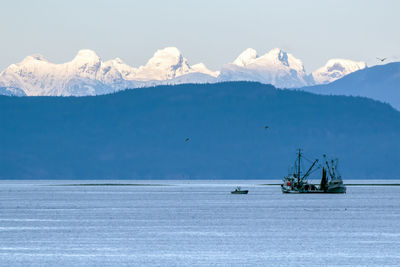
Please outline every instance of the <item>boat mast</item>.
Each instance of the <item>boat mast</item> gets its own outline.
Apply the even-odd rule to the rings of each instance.
[[[298,149],[298,168],[297,172],[298,170],[297,176],[298,180],[298,184],[300,181],[300,169],[301,163],[300,165],[301,157],[301,149]]]
[[[333,178],[334,180],[334,175],[331,171],[331,168],[329,164],[325,154],[323,155],[325,162],[325,163],[327,167],[328,172],[332,180]]]

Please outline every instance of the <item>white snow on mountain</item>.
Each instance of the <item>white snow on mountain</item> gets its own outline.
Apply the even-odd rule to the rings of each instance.
[[[192,72],[187,74],[179,76],[173,79],[162,81],[158,83],[161,84],[184,84],[191,83],[198,84],[211,83],[215,83],[218,81],[216,77],[204,73],[198,72]]]
[[[313,78],[317,84],[324,84],[332,82],[345,76],[353,72],[366,68],[367,66],[365,62],[358,62],[350,60],[344,59],[329,59],[326,65],[318,69],[312,73]]]
[[[226,65],[222,68],[221,73],[218,78],[222,81],[242,80],[251,81],[258,81],[258,82],[271,84],[277,87],[282,88],[302,87],[313,83],[312,77],[307,74],[301,61],[290,54],[278,48],[273,49],[262,56],[258,56],[256,50],[249,48],[237,57],[234,62]]]
[[[249,64],[254,62],[254,61],[258,56],[256,50],[255,50],[252,48],[248,48],[237,57],[233,63],[235,65],[242,67],[244,67]]]
[[[168,47],[157,51],[149,61],[148,61],[146,65],[139,68],[135,76],[137,80],[145,81],[154,80],[165,80],[172,79],[178,76],[186,74],[190,72],[190,67],[186,58],[184,58],[180,51],[174,47]]]
[[[206,74],[211,76],[215,78],[220,74],[220,71],[212,71],[208,69],[204,63],[197,63],[199,64],[192,65],[191,68],[191,73],[195,73]]]
[[[131,67],[118,58],[102,62],[100,58],[94,51],[86,49],[80,50],[73,60],[69,62],[61,64],[53,64],[40,55],[27,56],[22,62],[10,65],[7,69],[0,73],[0,83],[4,87],[15,88],[19,88],[27,95],[46,95],[67,96],[74,95],[78,96],[104,94],[128,88],[144,87],[142,86],[161,84],[168,79],[172,83],[176,77],[183,76],[187,74],[203,74],[186,76],[186,79],[175,80],[175,83],[192,82],[208,82],[219,74],[216,72],[212,72],[202,63],[194,65],[191,67],[178,49],[173,47],[170,47],[157,51],[147,64],[138,68]],[[190,77],[195,80],[191,81]]]
[[[135,76],[130,79],[141,81],[145,81],[158,80],[160,81],[169,80],[191,73],[201,73],[216,77],[220,72],[214,72],[208,69],[203,63],[199,63],[192,66],[189,65],[188,61],[176,47],[168,47],[157,51],[149,61],[148,61],[146,65],[139,67],[137,71]]]
[[[18,88],[10,87],[2,87],[0,84],[0,95],[15,96],[26,96],[25,92],[22,90]]]
[[[190,65],[188,61],[176,47],[168,47],[156,51],[151,59],[143,66],[133,67],[123,62],[120,58],[104,61],[93,51],[88,49],[80,50],[72,61],[61,64],[53,64],[41,55],[34,55],[26,57],[22,62],[11,65],[0,73],[0,94],[26,95],[30,96],[41,95],[68,96],[75,95],[75,96],[94,95],[110,93],[128,88],[133,88],[163,84],[200,83],[211,83],[221,81],[255,81],[271,84],[279,88],[296,88],[310,85],[330,82],[340,78],[352,72],[366,67],[365,63],[341,59],[330,60],[326,65],[311,74],[307,74],[301,61],[283,50],[276,48],[261,56],[252,48],[248,48],[231,63],[224,65],[220,71],[211,71],[202,63]]]

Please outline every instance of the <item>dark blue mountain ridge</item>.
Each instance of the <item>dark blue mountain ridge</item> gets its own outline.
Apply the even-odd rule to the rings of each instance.
[[[362,96],[388,103],[400,111],[400,61],[388,64],[375,66],[357,71],[331,83],[323,85],[312,86],[300,88],[300,90],[320,94],[345,95]]]
[[[109,95],[86,97],[20,97],[0,96],[0,179],[281,179],[294,159],[297,147],[303,148],[308,158],[320,157],[323,153],[340,158],[340,168],[344,179],[389,179],[400,178],[400,174],[396,167],[400,161],[400,112],[388,105],[367,98],[357,97],[317,95],[301,91],[279,90],[270,85],[248,82],[229,82],[214,84],[189,84],[128,90]]]

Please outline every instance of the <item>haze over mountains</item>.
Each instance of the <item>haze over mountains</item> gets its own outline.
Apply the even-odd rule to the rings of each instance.
[[[400,178],[396,167],[400,159],[400,112],[388,105],[366,98],[342,96],[323,96],[295,90],[279,90],[270,85],[245,82],[231,82],[227,83],[174,85],[127,90],[108,95],[80,97],[14,97],[0,96],[0,149],[0,179],[215,179],[281,179],[287,172],[289,165],[293,163],[298,148],[303,148],[307,158],[321,157],[323,153],[340,159],[339,168],[345,180],[370,178],[375,179]]]
[[[355,71],[366,68],[366,63],[340,59],[330,59],[325,66],[312,73],[307,73],[302,62],[291,54],[277,48],[263,55],[259,56],[255,50],[250,48],[241,53],[232,63],[225,64],[219,71],[213,71],[209,69],[202,63],[191,65],[178,49],[174,47],[168,47],[157,51],[149,61],[144,66],[134,67],[128,65],[118,58],[112,60],[104,61],[92,50],[81,50],[72,61],[61,64],[55,64],[50,62],[44,57],[40,55],[27,56],[22,62],[11,65],[0,73],[0,94],[36,96],[40,95],[57,96],[77,96],[105,94],[129,88],[134,88],[164,84],[199,83],[211,83],[225,81],[256,81],[273,85],[280,88],[296,88],[311,85],[329,83]]]

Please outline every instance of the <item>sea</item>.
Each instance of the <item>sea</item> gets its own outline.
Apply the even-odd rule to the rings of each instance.
[[[136,180],[110,181],[98,180],[76,181],[40,180],[20,181],[0,180],[0,266],[251,266],[400,266],[400,185],[400,180],[367,181],[363,180],[345,181],[348,185],[346,194],[282,194],[277,180],[158,180]],[[234,195],[229,193],[237,186],[250,190],[247,195]]]

